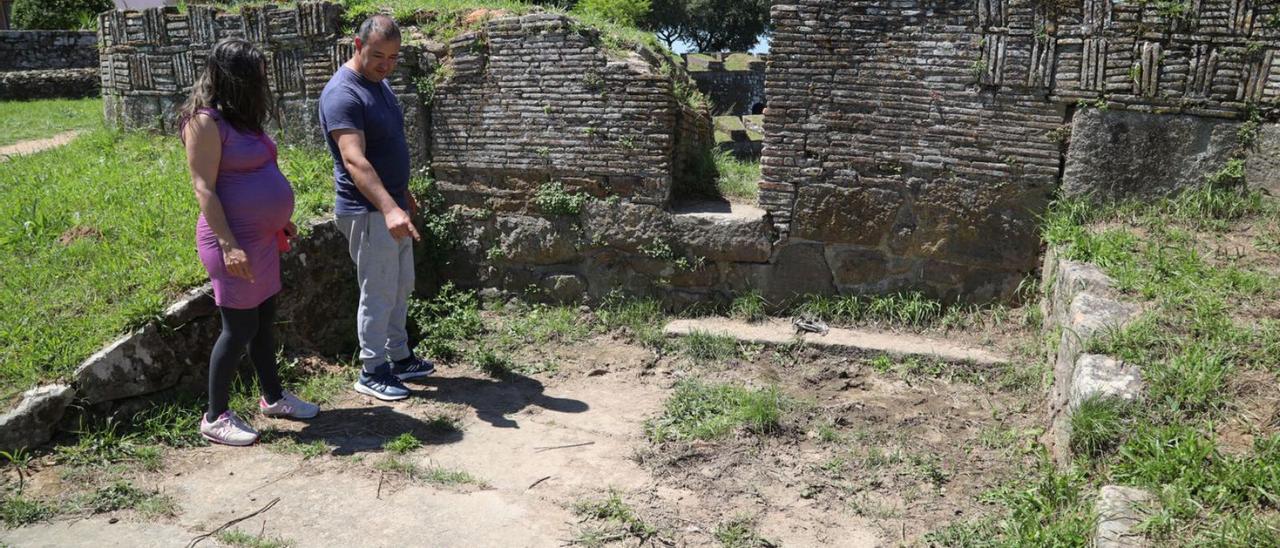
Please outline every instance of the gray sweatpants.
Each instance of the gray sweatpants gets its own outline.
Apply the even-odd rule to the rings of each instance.
[[[349,241],[349,253],[356,266],[360,297],[357,318],[357,330],[361,349],[360,356],[366,373],[390,372],[389,360],[400,360],[411,356],[406,327],[408,299],[414,288],[415,278],[412,239],[407,237],[397,240],[390,235],[383,216],[379,211],[362,214],[337,217],[337,225]]]

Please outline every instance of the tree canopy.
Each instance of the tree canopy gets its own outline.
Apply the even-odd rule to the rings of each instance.
[[[655,32],[670,48],[677,40],[682,39],[692,44],[697,51],[707,52],[722,51],[743,51],[751,49],[757,43],[759,36],[769,30],[769,0],[652,0],[649,16],[644,22],[646,26]]]

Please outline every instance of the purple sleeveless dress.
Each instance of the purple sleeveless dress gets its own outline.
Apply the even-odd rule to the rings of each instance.
[[[201,213],[196,226],[196,243],[199,256],[211,279],[217,306],[235,309],[253,309],[281,290],[278,234],[287,224],[295,207],[292,187],[278,168],[276,144],[266,135],[240,132],[224,120],[215,109],[201,109],[217,121],[222,147],[215,189],[232,233],[245,252],[254,275],[254,282],[233,276],[227,271],[216,236]]]

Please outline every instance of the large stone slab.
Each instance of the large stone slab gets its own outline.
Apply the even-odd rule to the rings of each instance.
[[[496,226],[500,240],[498,249],[502,255],[502,261],[513,263],[536,265],[545,265],[569,262],[579,258],[577,246],[577,237],[568,221],[560,219],[554,221],[539,216],[516,215],[518,216],[502,216],[497,219]]]
[[[597,201],[586,206],[581,218],[585,238],[594,245],[642,254],[657,243],[665,244],[678,253],[689,258],[701,257],[710,261],[750,262],[763,263],[769,261],[772,245],[763,210],[748,206],[725,204],[718,208],[705,204],[692,204],[670,212],[656,206],[623,203],[613,204]]]
[[[949,341],[908,334],[881,332],[857,329],[834,328],[823,334],[797,333],[792,324],[785,320],[775,319],[762,322],[751,323],[721,318],[676,319],[664,326],[664,334],[671,336],[684,336],[698,332],[730,337],[746,342],[781,345],[799,341],[818,346],[859,350],[871,352],[934,357],[950,362],[970,362],[980,364],[1005,364],[1010,361],[1008,357],[983,349],[967,347]]]
[[[823,244],[810,243],[790,243],[777,249],[773,258],[773,270],[770,275],[763,293],[766,300],[776,306],[782,306],[806,295],[830,295],[836,292],[832,273],[826,261]]]
[[[1075,361],[1073,370],[1065,377],[1054,377],[1054,392],[1056,397],[1051,406],[1051,422],[1049,434],[1052,440],[1052,453],[1058,462],[1065,465],[1071,461],[1070,441],[1072,434],[1071,419],[1082,403],[1091,398],[1112,398],[1130,402],[1144,398],[1145,386],[1139,368],[1109,356],[1094,354],[1080,354]]]
[[[892,229],[899,210],[904,205],[904,199],[898,191],[873,187],[856,187],[848,188],[829,185],[812,185],[801,188],[796,199],[792,236],[806,240],[872,246],[878,246]]]
[[[46,442],[51,438],[56,426],[61,419],[76,393],[71,386],[56,384],[34,388],[24,393],[20,402],[16,407],[0,416],[0,450],[7,451],[38,446]]]
[[[1151,494],[1141,489],[1123,486],[1107,485],[1100,488],[1096,508],[1098,519],[1093,544],[1094,548],[1144,548],[1150,545],[1136,528],[1151,514],[1155,500]]]
[[[1090,108],[1076,112],[1061,188],[1065,196],[1093,195],[1100,200],[1161,196],[1204,183],[1206,177],[1220,170],[1239,147],[1239,123],[1211,118],[1183,115],[1167,115]]]
[[[1135,401],[1143,396],[1144,386],[1140,370],[1135,366],[1105,355],[1091,354],[1082,354],[1077,360],[1068,395],[1069,401],[1069,409],[1073,412],[1085,401],[1091,398],[1113,398],[1126,401]]]
[[[120,338],[88,358],[74,371],[73,378],[81,396],[89,405],[153,393],[176,385],[187,368],[171,361],[173,357],[159,329],[152,323]]]
[[[1261,189],[1273,196],[1280,196],[1280,124],[1265,124],[1259,130],[1252,149],[1248,151],[1245,164],[1245,181],[1251,187]]]

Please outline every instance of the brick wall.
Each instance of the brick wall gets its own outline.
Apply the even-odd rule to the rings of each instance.
[[[1275,5],[1237,0],[1200,0],[1185,19],[1162,17],[1154,3],[1115,3],[1105,0],[1046,2],[1023,0],[908,0],[891,4],[866,0],[783,0],[773,6],[774,35],[768,72],[761,205],[771,213],[777,231],[792,241],[823,243],[840,291],[879,291],[910,287],[941,296],[1006,297],[1025,274],[1034,270],[1039,249],[1036,222],[1056,184],[1063,161],[1065,127],[1078,107],[1240,118],[1249,102],[1270,106],[1280,95],[1280,70],[1272,70],[1276,43]],[[856,258],[856,268],[841,269],[838,255]]]
[[[678,144],[682,128],[690,119],[707,118],[684,107],[673,94],[671,78],[662,72],[662,60],[650,50],[607,52],[594,35],[562,15],[537,14],[494,20],[481,32],[462,35],[449,44],[451,74],[438,89],[431,111],[432,167],[446,194],[456,202],[508,211],[526,211],[531,194],[540,184],[556,180],[597,197],[616,196],[639,203],[664,206],[671,198],[677,165],[683,162]]]

